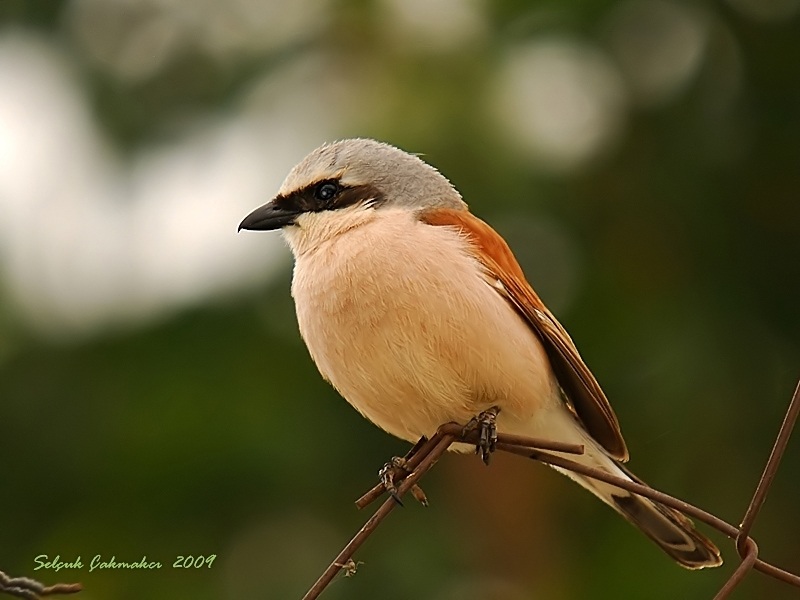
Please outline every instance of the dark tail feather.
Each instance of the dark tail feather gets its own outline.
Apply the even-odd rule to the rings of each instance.
[[[689,569],[699,569],[720,566],[722,562],[719,551],[711,541],[695,529],[693,523],[681,513],[663,505],[627,492],[619,492],[611,495],[612,505],[615,509],[651,539],[664,551],[682,566]]]
[[[596,480],[556,467],[560,471],[576,481],[613,508],[650,538],[665,552],[682,566],[689,569],[699,569],[718,566],[722,564],[719,550],[709,539],[696,530],[692,521],[678,511],[646,498],[636,495],[607,483]],[[582,441],[586,450],[583,455],[567,457],[585,465],[598,468],[612,475],[643,484],[639,479],[606,454],[587,433]]]

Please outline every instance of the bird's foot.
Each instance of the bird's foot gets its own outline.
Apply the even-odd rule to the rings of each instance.
[[[428,439],[423,437],[409,452],[405,457],[393,457],[379,470],[379,477],[381,482],[388,493],[400,506],[404,506],[397,488],[397,483],[413,472],[407,467],[409,460],[419,448]],[[413,484],[409,490],[416,500],[424,506],[428,506],[428,501],[424,492],[417,484]]]
[[[396,482],[399,479],[405,478],[410,473],[406,466],[407,459],[395,456],[390,459],[378,472],[379,479],[390,496],[402,507],[403,503],[398,493]]]
[[[497,431],[496,420],[497,416],[500,411],[499,407],[493,406],[474,417],[466,424],[463,430],[463,436],[475,430],[478,430],[478,441],[476,444],[476,454],[478,454],[486,465],[488,466],[491,454],[495,451],[497,442]]]

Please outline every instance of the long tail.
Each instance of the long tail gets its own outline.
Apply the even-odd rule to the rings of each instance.
[[[682,566],[689,569],[699,569],[718,566],[722,564],[719,550],[710,540],[696,530],[692,521],[679,512],[662,504],[636,495],[606,483],[555,467],[561,472],[574,480],[614,509],[651,539],[665,552]],[[586,433],[581,431],[585,452],[582,456],[564,456],[585,465],[601,469],[607,473],[639,483],[644,483],[607,455],[604,450]]]

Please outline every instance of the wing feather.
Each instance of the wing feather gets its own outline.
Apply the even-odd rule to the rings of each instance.
[[[623,462],[628,459],[628,453],[616,415],[597,381],[582,359],[570,336],[544,304],[526,280],[522,270],[506,242],[490,226],[467,211],[458,209],[436,208],[420,213],[419,220],[429,225],[453,227],[470,242],[475,257],[485,269],[492,284],[499,281],[501,285],[493,286],[515,309],[542,341],[560,385],[574,411],[593,438],[602,445],[611,456]]]

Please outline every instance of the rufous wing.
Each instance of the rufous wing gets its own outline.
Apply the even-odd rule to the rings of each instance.
[[[486,270],[487,276],[492,283],[499,282],[501,286],[493,286],[516,310],[541,340],[562,389],[576,414],[592,437],[603,446],[610,456],[624,463],[628,458],[628,453],[617,418],[598,382],[583,361],[568,333],[546,307],[527,281],[522,270],[506,242],[487,224],[466,210],[438,208],[419,213],[419,220],[431,226],[444,226],[454,228],[469,241],[473,249],[473,254]]]

